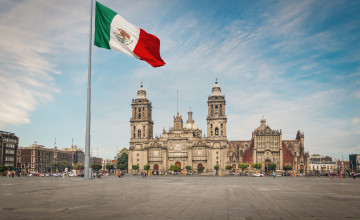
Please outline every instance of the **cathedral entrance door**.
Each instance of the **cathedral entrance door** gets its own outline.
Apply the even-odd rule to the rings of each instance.
[[[304,165],[300,165],[300,173],[303,173],[304,171]]]
[[[236,166],[236,164],[233,164],[232,167],[232,171],[235,172]]]
[[[268,173],[268,166],[270,162],[270,160],[266,160],[265,163],[265,172]]]
[[[153,168],[156,172],[159,168],[159,167],[156,163],[153,167]]]
[[[204,166],[200,163],[199,163],[197,167],[197,169],[199,172],[202,171],[202,168],[200,168]]]
[[[176,162],[175,165],[176,165],[180,168],[178,169],[181,169],[181,163],[180,162]]]

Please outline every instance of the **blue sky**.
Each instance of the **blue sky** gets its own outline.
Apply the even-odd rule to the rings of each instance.
[[[161,56],[167,64],[160,68],[153,68],[145,62],[137,60],[119,52],[93,47],[92,66],[92,108],[91,143],[94,157],[114,158],[117,148],[128,147],[130,135],[131,100],[135,97],[141,81],[153,106],[154,136],[173,125],[173,117],[176,113],[176,90],[179,89],[179,111],[185,121],[190,106],[196,123],[206,134],[207,100],[216,77],[226,98],[228,140],[250,140],[253,129],[259,126],[262,115],[272,129],[283,129],[283,139],[294,139],[299,129],[305,133],[305,150],[338,158],[345,157],[350,153],[360,153],[360,2],[356,1],[113,1],[99,1],[117,12],[127,20],[159,38],[161,42]],[[85,144],[85,127],[90,1],[0,1],[0,97],[2,101],[0,108],[0,129],[16,133],[20,140],[20,146],[28,146],[36,142],[47,147],[54,147],[55,137],[58,148],[69,147],[72,141],[82,149]]]

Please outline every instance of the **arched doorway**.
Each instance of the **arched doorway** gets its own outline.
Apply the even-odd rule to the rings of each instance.
[[[268,172],[269,171],[268,166],[270,164],[270,160],[268,158],[265,162],[265,172]]]
[[[175,165],[176,165],[180,168],[178,169],[181,169],[181,163],[180,162],[176,162]]]
[[[159,170],[159,167],[156,163],[153,167],[154,172],[155,171]]]
[[[202,168],[203,166],[200,162],[197,167],[197,170],[200,172],[204,169]]]
[[[232,171],[235,172],[236,166],[236,164],[233,164],[232,167]]]

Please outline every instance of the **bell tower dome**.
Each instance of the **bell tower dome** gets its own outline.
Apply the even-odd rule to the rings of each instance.
[[[208,106],[207,127],[207,134],[208,138],[225,139],[226,139],[226,128],[227,118],[225,112],[225,103],[226,105],[225,96],[221,94],[221,89],[218,83],[217,79],[216,78],[215,84],[212,89],[212,95],[208,97]]]
[[[152,103],[147,99],[146,95],[146,91],[143,87],[142,81],[137,93],[137,98],[132,100],[132,116],[130,120],[131,134],[131,141],[141,140],[142,139],[149,139],[153,137],[153,124],[154,124],[152,120]]]

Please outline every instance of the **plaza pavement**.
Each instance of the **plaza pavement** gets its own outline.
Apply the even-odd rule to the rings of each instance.
[[[129,176],[122,178],[111,176],[93,180],[85,180],[75,177],[60,178],[56,177],[40,177],[0,178],[0,219],[142,219],[343,219],[347,218],[360,219],[360,178],[354,179],[330,179],[326,177],[273,177],[209,176],[151,176],[145,179],[140,176]]]

